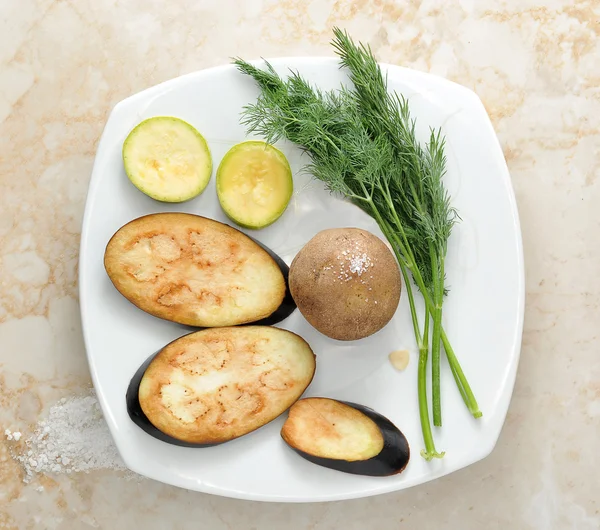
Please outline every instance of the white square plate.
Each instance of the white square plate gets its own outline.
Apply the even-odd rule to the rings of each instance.
[[[132,305],[114,289],[103,267],[104,246],[119,227],[138,216],[161,211],[185,211],[228,222],[218,205],[213,179],[203,194],[191,201],[176,205],[156,202],[135,189],[125,175],[121,155],[122,143],[131,129],[143,119],[157,115],[175,115],[193,124],[208,140],[215,169],[227,149],[247,137],[239,122],[242,106],[255,101],[259,92],[252,80],[228,65],[180,77],[127,98],[113,109],[99,145],[88,195],[82,234],[80,264],[80,298],[86,348],[93,381],[107,421],[119,451],[127,465],[136,472],[160,481],[201,492],[254,500],[292,502],[336,500],[368,496],[414,486],[460,469],[488,455],[497,441],[511,397],[520,351],[524,301],[523,255],[517,210],[505,161],[491,123],[480,100],[470,90],[432,75],[384,64],[390,88],[407,95],[421,135],[431,127],[443,127],[448,162],[447,187],[462,219],[451,236],[446,264],[449,293],[444,308],[444,325],[483,412],[483,418],[474,421],[464,406],[447,365],[442,362],[442,395],[443,429],[434,429],[437,449],[446,451],[446,458],[428,463],[418,455],[423,445],[417,405],[417,356],[405,292],[393,321],[378,334],[356,342],[342,343],[327,339],[312,329],[297,311],[278,325],[304,336],[317,355],[317,374],[306,394],[344,399],[364,404],[387,416],[406,434],[412,450],[411,462],[401,475],[383,478],[350,475],[312,465],[287,448],[279,435],[283,416],[252,434],[219,446],[199,449],[173,446],[154,439],[136,426],[127,415],[125,393],[132,374],[149,355],[184,333],[180,326],[150,316]],[[321,184],[298,172],[306,161],[293,145],[281,144],[294,170],[295,193],[282,219],[266,229],[251,233],[290,263],[297,251],[317,232],[323,228],[357,226],[383,237],[374,221],[354,206],[330,196]],[[270,61],[282,75],[292,68],[322,88],[335,88],[347,78],[334,58],[285,58]],[[389,352],[408,347],[412,359],[406,371],[399,373],[388,362]]]

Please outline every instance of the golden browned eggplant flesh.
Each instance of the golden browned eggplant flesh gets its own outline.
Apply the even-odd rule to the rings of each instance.
[[[374,410],[358,404],[326,398],[306,398],[298,401],[290,408],[289,415],[282,428],[281,435],[285,442],[301,456],[312,463],[347,473],[375,476],[386,476],[400,473],[404,470],[410,459],[410,450],[406,438],[392,422]]]
[[[255,322],[274,323],[288,316],[295,307],[286,287],[288,269],[284,262],[271,252],[243,233],[225,224],[200,216],[182,213],[159,213],[138,218],[121,227],[108,242],[104,257],[104,265],[109,277],[119,292],[139,308],[157,317],[187,325],[201,327],[228,326]]]
[[[231,440],[255,430],[276,418],[297,401],[311,382],[315,372],[315,357],[309,345],[298,335],[278,328],[265,326],[243,326],[200,330],[180,338],[165,347],[148,363],[142,365],[132,380],[127,397],[128,412],[135,423],[155,437],[179,445],[213,445]]]

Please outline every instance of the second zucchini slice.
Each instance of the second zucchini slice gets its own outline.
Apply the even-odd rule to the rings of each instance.
[[[206,188],[212,174],[212,161],[209,148],[204,138],[192,125],[178,118],[166,116],[158,116],[142,121],[130,132],[123,144],[123,160],[126,173],[131,182],[141,191],[155,200],[166,202],[181,202],[194,198]]]
[[[216,178],[217,192],[220,204],[227,216],[239,225],[246,228],[257,229],[265,227],[276,221],[284,212],[291,198],[293,190],[292,172],[286,157],[276,148],[262,141],[248,141],[236,145],[228,151],[218,167]]]

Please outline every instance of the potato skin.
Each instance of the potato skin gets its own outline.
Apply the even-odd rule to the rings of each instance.
[[[315,356],[310,347],[301,337],[289,331],[269,326],[244,326],[206,329],[182,337],[169,344],[156,355],[145,369],[137,390],[140,408],[153,426],[176,441],[181,441],[188,445],[212,445],[225,442],[254,431],[277,417],[297,401],[313,379],[316,366]]]
[[[277,263],[266,251],[243,233],[225,224],[201,216],[182,213],[159,213],[138,218],[121,227],[112,237],[105,250],[104,265],[110,279],[119,292],[140,309],[159,318],[187,325],[201,327],[227,326],[255,322],[270,316],[279,308],[286,294],[286,281]]]
[[[301,313],[314,328],[330,338],[345,341],[360,339],[371,335],[383,328],[392,318],[399,303],[402,283],[398,265],[392,253],[382,240],[370,232],[357,228],[326,229],[316,234],[297,254],[290,267],[289,284],[291,293]]]

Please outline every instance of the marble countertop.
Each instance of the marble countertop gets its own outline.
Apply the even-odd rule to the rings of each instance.
[[[356,39],[370,42],[380,60],[439,74],[473,89],[482,99],[494,123],[510,169],[521,217],[526,261],[527,303],[521,362],[512,403],[497,447],[487,459],[445,478],[405,491],[362,500],[312,505],[259,504],[197,494],[147,480],[128,480],[121,471],[104,471],[42,477],[26,485],[7,439],[0,442],[0,529],[234,529],[345,530],[421,528],[500,529],[596,529],[600,527],[599,443],[600,429],[600,363],[597,334],[600,312],[600,213],[600,4],[595,0],[455,0],[305,0],[192,0],[175,2],[96,0],[3,0],[0,9],[0,427],[31,427],[58,400],[90,387],[78,309],[77,270],[79,236],[86,193],[97,144],[110,108],[125,96],[175,76],[228,61],[233,56],[329,55],[330,27],[335,24],[347,28]]]

